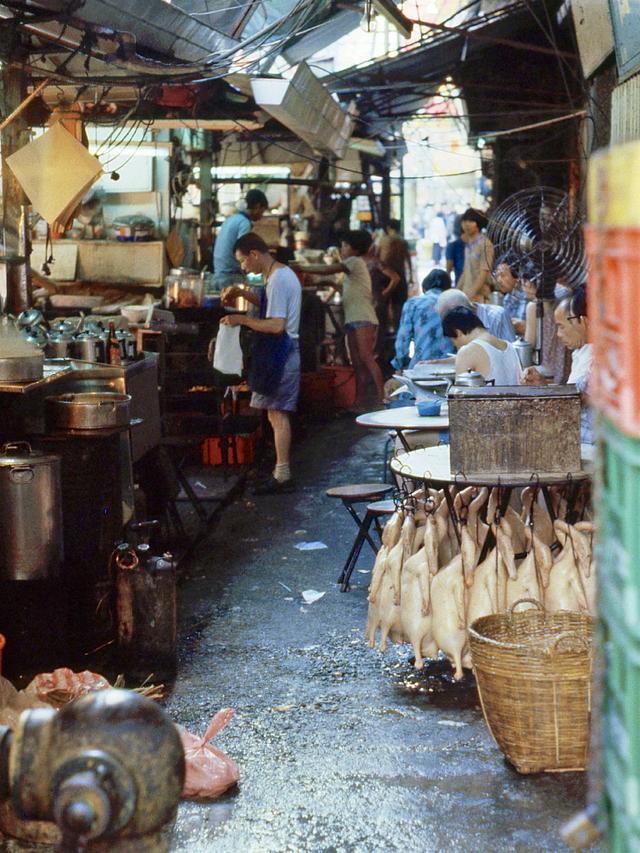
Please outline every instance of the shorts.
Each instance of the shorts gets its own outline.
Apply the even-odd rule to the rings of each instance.
[[[370,321],[353,321],[345,324],[345,331],[352,331],[358,328],[362,328],[371,326],[375,326],[379,325]]]
[[[286,411],[293,411],[297,409],[300,381],[300,354],[298,341],[294,339],[292,347],[286,361],[282,378],[274,394],[270,395],[264,395],[253,392],[250,403],[252,408],[260,409]]]

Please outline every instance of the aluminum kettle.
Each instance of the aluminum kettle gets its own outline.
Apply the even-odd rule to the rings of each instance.
[[[522,338],[519,337],[514,341],[513,346],[518,356],[522,368],[525,369],[533,364],[533,346]]]

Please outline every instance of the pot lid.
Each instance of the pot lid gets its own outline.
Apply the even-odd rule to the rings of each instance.
[[[41,451],[32,449],[31,445],[27,442],[23,441],[17,441],[15,442],[10,442],[0,446],[0,467],[11,467],[24,464],[35,465],[49,464],[53,462],[60,462],[60,456],[46,454]]]
[[[476,371],[470,370],[455,377],[455,385],[464,386],[472,386],[477,387],[486,385],[486,381],[483,375]]]

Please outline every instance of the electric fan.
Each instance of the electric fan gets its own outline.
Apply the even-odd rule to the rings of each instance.
[[[582,219],[576,209],[576,202],[560,190],[542,186],[519,191],[507,198],[491,215],[487,229],[487,235],[493,244],[496,264],[505,255],[515,255],[523,266],[534,271],[531,277],[537,287],[537,343],[536,350],[539,362],[542,344],[543,299],[553,299],[555,286],[558,281],[571,289],[586,281],[586,260],[584,250]]]

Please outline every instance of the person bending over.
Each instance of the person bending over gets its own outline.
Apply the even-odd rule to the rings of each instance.
[[[518,385],[521,379],[521,365],[516,351],[511,343],[500,339],[490,334],[473,311],[468,308],[458,307],[446,314],[442,321],[444,335],[450,338],[457,351],[455,359],[456,376],[471,371],[477,371],[488,381],[497,386]]]

